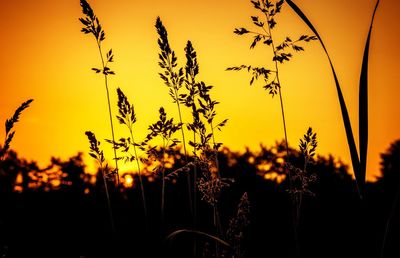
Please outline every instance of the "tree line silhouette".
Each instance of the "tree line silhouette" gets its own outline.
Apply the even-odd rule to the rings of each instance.
[[[186,228],[192,224],[188,206],[184,173],[172,173],[165,183],[164,221],[160,220],[161,177],[148,166],[143,167],[143,182],[147,196],[149,229],[143,224],[144,218],[137,174],[127,173],[121,175],[121,189],[111,187],[112,203],[116,232],[112,232],[108,218],[104,186],[101,173],[87,174],[82,152],[66,160],[52,158],[49,166],[41,168],[33,161],[28,161],[18,156],[16,152],[9,150],[0,165],[0,251],[3,257],[103,257],[107,254],[111,257],[190,257],[195,237],[199,257],[214,257],[206,251],[213,247],[209,239],[191,235],[178,235],[172,239],[165,239],[169,233]],[[309,167],[318,177],[309,187],[310,193],[304,197],[299,226],[301,257],[362,257],[398,257],[400,251],[396,243],[400,240],[399,200],[400,186],[400,140],[396,140],[381,156],[381,172],[376,181],[367,183],[365,199],[360,200],[347,166],[332,156],[317,156]],[[228,230],[230,221],[237,217],[238,202],[245,191],[248,199],[247,215],[248,225],[241,230],[240,246],[243,257],[293,257],[294,253],[291,220],[291,203],[283,158],[287,150],[283,141],[271,147],[261,145],[258,151],[247,149],[243,152],[235,152],[223,147],[218,154],[221,177],[229,179],[228,186],[222,190],[219,203],[222,229]],[[199,200],[197,228],[203,232],[214,233],[210,206],[200,200],[201,195],[196,195]],[[155,150],[166,155],[170,171],[177,171],[185,165],[182,150],[164,152],[159,148]],[[300,152],[291,148],[289,160],[294,164],[302,162]],[[223,257],[231,257],[228,252]]]

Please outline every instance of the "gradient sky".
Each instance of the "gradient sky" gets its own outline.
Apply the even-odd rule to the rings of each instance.
[[[259,84],[249,87],[249,74],[224,71],[228,67],[242,64],[270,66],[271,50],[262,46],[250,51],[251,39],[232,34],[235,27],[251,27],[250,15],[258,15],[248,0],[161,1],[93,0],[89,1],[99,18],[106,33],[105,49],[112,48],[115,54],[115,62],[112,67],[118,74],[110,79],[111,101],[116,104],[115,87],[121,87],[135,107],[138,119],[136,134],[145,136],[147,126],[156,120],[159,106],[164,106],[168,114],[176,116],[176,110],[159,75],[157,36],[154,26],[156,17],[160,16],[168,30],[171,47],[177,52],[179,64],[186,62],[183,49],[189,38],[197,51],[200,65],[200,78],[215,87],[213,94],[221,103],[217,109],[220,119],[229,118],[229,124],[216,137],[232,150],[244,150],[245,145],[256,151],[260,143],[270,145],[284,137],[278,97],[272,99]],[[78,0],[16,0],[0,2],[0,47],[2,51],[0,58],[0,121],[5,121],[22,102],[30,98],[36,99],[24,113],[16,127],[17,132],[11,147],[28,160],[36,160],[43,166],[48,164],[51,156],[66,158],[80,151],[88,152],[88,144],[84,131],[89,130],[95,132],[99,139],[110,138],[110,134],[103,78],[89,69],[101,65],[93,36],[82,35],[78,18],[82,16]],[[317,41],[306,45],[306,52],[294,56],[292,61],[280,67],[282,88],[287,118],[289,143],[294,146],[311,125],[318,134],[318,153],[323,155],[332,154],[350,164],[348,148],[333,78],[325,54]],[[369,180],[379,173],[379,154],[388,148],[389,144],[400,137],[399,64],[400,0],[382,0],[376,15],[371,41],[369,73],[369,143],[367,172]],[[338,74],[351,118],[355,138],[358,139],[358,83],[364,46],[375,1],[363,0],[296,0],[295,2],[311,20],[325,42]],[[278,19],[277,37],[311,34],[308,29],[286,4]],[[126,129],[116,124],[117,138],[128,134]],[[107,156],[111,157],[110,145],[103,144]]]

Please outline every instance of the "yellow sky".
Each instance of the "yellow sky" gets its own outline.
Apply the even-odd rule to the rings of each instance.
[[[248,0],[161,1],[91,0],[91,4],[98,16],[106,33],[105,48],[112,48],[115,54],[113,68],[118,74],[110,79],[111,101],[116,104],[115,87],[121,87],[135,107],[138,119],[136,135],[145,135],[147,126],[156,120],[159,106],[164,106],[168,114],[176,116],[176,110],[170,99],[167,89],[159,77],[157,35],[154,25],[156,17],[160,16],[168,30],[171,47],[177,52],[179,64],[186,62],[183,50],[188,38],[193,42],[200,64],[200,78],[214,86],[214,97],[221,102],[217,110],[221,119],[229,117],[229,123],[217,137],[233,150],[243,150],[246,145],[257,151],[259,143],[270,145],[283,138],[279,99],[273,99],[257,84],[250,88],[248,74],[224,71],[227,67],[241,64],[258,65],[270,65],[271,49],[261,47],[250,51],[251,38],[235,36],[232,30],[237,27],[251,27],[250,15],[258,15]],[[80,151],[88,152],[88,144],[84,131],[89,130],[95,132],[99,139],[110,138],[110,134],[103,78],[93,73],[89,68],[101,66],[94,39],[81,33],[78,18],[82,16],[78,0],[0,1],[0,47],[2,51],[0,58],[0,121],[5,121],[25,99],[34,98],[34,104],[22,115],[12,147],[22,156],[46,165],[52,156],[66,158]],[[330,153],[350,164],[349,154],[336,91],[328,62],[318,41],[306,45],[306,51],[295,56],[293,61],[280,67],[282,88],[286,111],[289,143],[297,147],[298,140],[311,125],[317,133],[319,142],[318,153],[325,155]],[[398,17],[400,2],[396,0],[382,0],[376,16],[371,42],[369,74],[369,143],[367,172],[370,179],[379,169],[379,153],[385,150],[391,142],[400,137],[398,73],[400,23]],[[364,46],[375,1],[359,0],[348,1],[344,0],[296,0],[295,2],[311,20],[324,40],[336,68],[351,118],[355,138],[358,139],[358,83]],[[298,17],[286,5],[278,19],[277,38],[289,35],[296,37],[303,33],[311,33]],[[116,124],[117,138],[126,135],[126,129]],[[103,143],[107,155],[111,157],[110,147]]]

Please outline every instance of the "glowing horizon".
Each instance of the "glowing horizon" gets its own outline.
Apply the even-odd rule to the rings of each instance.
[[[225,71],[226,67],[243,64],[268,66],[271,58],[270,49],[260,46],[253,50],[249,49],[251,38],[234,36],[233,29],[239,27],[252,27],[250,16],[257,14],[249,1],[203,1],[199,2],[172,0],[134,3],[130,1],[118,0],[109,3],[103,0],[89,1],[106,32],[105,49],[113,48],[116,62],[111,65],[117,75],[110,77],[111,101],[116,115],[116,88],[120,86],[134,105],[138,118],[136,126],[137,134],[146,136],[148,125],[156,121],[159,107],[163,105],[169,115],[177,116],[175,108],[162,81],[159,77],[157,35],[154,25],[156,17],[160,16],[167,28],[171,46],[176,51],[179,65],[185,65],[184,49],[187,40],[191,40],[197,53],[200,66],[200,78],[214,87],[212,94],[221,104],[217,107],[218,119],[229,118],[228,124],[217,137],[227,147],[240,151],[247,147],[255,151],[261,143],[269,146],[283,139],[282,122],[278,98],[271,98],[258,83],[249,87],[249,74]],[[83,36],[78,18],[82,16],[79,1],[56,1],[44,0],[36,2],[22,0],[2,3],[0,23],[3,40],[0,45],[4,51],[1,57],[1,86],[0,121],[5,121],[22,102],[30,98],[35,99],[30,108],[23,113],[11,146],[21,157],[38,161],[41,166],[48,164],[51,156],[67,158],[80,151],[85,153],[87,165],[94,163],[88,157],[89,144],[83,132],[90,130],[97,134],[107,157],[112,158],[111,147],[101,139],[111,139],[103,78],[89,69],[101,65],[93,36]],[[317,153],[323,155],[331,154],[351,165],[349,153],[334,82],[327,60],[319,43],[315,41],[305,46],[305,52],[296,54],[291,62],[281,66],[282,89],[287,118],[289,144],[294,147],[310,125],[317,132],[319,145]],[[379,154],[385,151],[394,140],[400,138],[400,124],[397,118],[400,104],[397,100],[399,93],[395,76],[400,56],[394,49],[399,36],[399,22],[396,16],[400,8],[400,2],[393,0],[382,1],[376,15],[371,41],[369,72],[369,138],[367,176],[370,180],[379,173]],[[352,124],[354,136],[358,140],[358,83],[364,46],[375,1],[325,1],[297,0],[298,4],[317,28],[325,42],[339,77]],[[278,19],[277,36],[312,34],[299,18],[285,5]],[[127,134],[126,130],[115,121],[117,138]]]

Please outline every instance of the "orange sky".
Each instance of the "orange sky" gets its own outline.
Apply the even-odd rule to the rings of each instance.
[[[278,98],[272,99],[259,85],[249,87],[249,74],[224,71],[227,67],[241,64],[258,65],[269,65],[271,50],[263,47],[249,51],[250,38],[235,36],[232,31],[236,27],[251,27],[250,16],[257,14],[248,0],[161,1],[91,0],[91,4],[100,19],[106,33],[105,48],[112,48],[115,54],[114,69],[118,74],[110,79],[111,103],[116,103],[115,87],[121,87],[135,106],[138,119],[137,134],[144,136],[148,125],[156,120],[159,106],[164,106],[169,114],[176,115],[176,110],[170,99],[167,89],[159,77],[157,35],[154,25],[156,17],[160,16],[168,30],[171,46],[178,54],[178,62],[185,64],[183,48],[189,38],[193,43],[200,63],[200,78],[215,87],[214,95],[221,103],[217,109],[221,119],[229,117],[229,123],[218,137],[227,146],[235,150],[243,150],[246,145],[257,151],[259,143],[272,144],[283,136]],[[46,166],[52,156],[66,158],[80,151],[88,152],[88,144],[84,131],[93,130],[99,139],[110,138],[105,92],[102,77],[93,73],[90,68],[99,66],[100,62],[94,39],[81,33],[79,1],[63,0],[16,0],[0,2],[1,53],[0,58],[0,121],[5,121],[22,102],[29,98],[36,99],[31,107],[22,115],[12,147],[22,156]],[[282,87],[287,119],[289,143],[294,147],[309,125],[317,132],[319,142],[318,153],[324,155],[330,153],[351,164],[335,86],[327,60],[319,43],[307,44],[305,51],[280,68]],[[367,174],[370,180],[379,168],[379,154],[387,148],[391,142],[400,137],[398,70],[399,55],[398,48],[400,25],[398,18],[400,4],[399,0],[382,0],[377,12],[371,41],[369,75],[369,142]],[[363,50],[375,1],[359,0],[348,1],[344,0],[294,0],[311,20],[324,40],[336,68],[351,118],[354,134],[358,139],[358,83]],[[296,37],[303,33],[311,33],[298,17],[286,5],[278,19],[277,37],[289,35]],[[117,138],[127,134],[125,128],[116,125]],[[111,158],[111,149],[103,142],[107,155]]]

